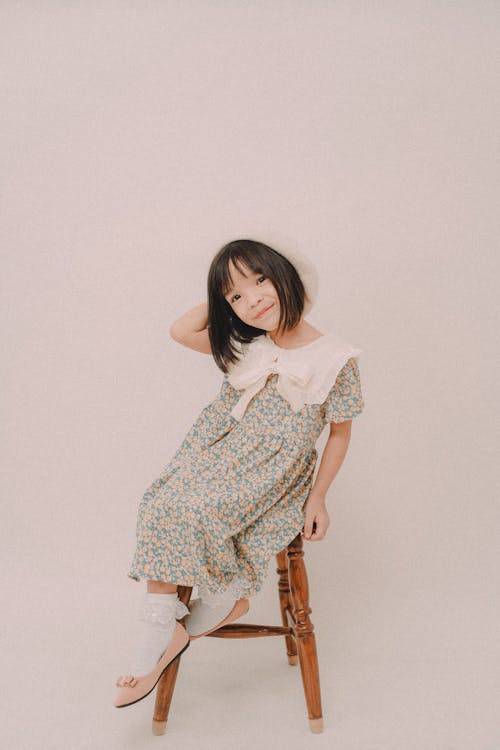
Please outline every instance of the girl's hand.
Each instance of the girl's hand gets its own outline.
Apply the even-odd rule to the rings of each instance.
[[[325,502],[325,497],[321,495],[315,495],[312,490],[305,505],[305,514],[304,529],[301,536],[308,541],[319,541],[325,537],[329,524],[329,516]]]

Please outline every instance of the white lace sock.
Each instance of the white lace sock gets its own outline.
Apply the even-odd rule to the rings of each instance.
[[[214,593],[210,592],[207,586],[202,584],[198,585],[198,597],[203,605],[213,609],[217,607],[225,605],[248,596],[248,592],[251,586],[248,581],[238,574],[233,579],[223,592]]]
[[[144,604],[138,619],[141,623],[137,633],[139,641],[137,651],[130,670],[127,674],[138,676],[144,675],[152,671],[163,653],[171,641],[175,627],[176,619],[180,619],[190,612],[187,608],[178,598],[177,592],[170,594],[156,594],[147,592],[144,596]]]

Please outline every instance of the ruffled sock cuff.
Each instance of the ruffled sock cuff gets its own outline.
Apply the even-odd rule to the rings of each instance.
[[[146,622],[155,624],[166,625],[174,619],[180,619],[189,614],[189,610],[186,605],[181,602],[177,593],[167,594],[158,594],[146,592],[144,599],[144,603],[141,614],[140,619]]]
[[[198,597],[203,605],[213,609],[219,606],[221,602],[227,600],[228,602],[237,600],[244,597],[248,597],[248,593],[251,588],[251,584],[239,574],[236,574],[226,588],[216,593],[210,592],[207,586],[202,584],[198,585]]]

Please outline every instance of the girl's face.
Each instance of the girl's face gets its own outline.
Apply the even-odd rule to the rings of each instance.
[[[280,309],[279,299],[275,288],[271,280],[261,273],[257,273],[245,266],[243,268],[245,275],[238,270],[230,259],[229,264],[229,271],[233,284],[224,297],[238,318],[248,325],[271,332],[276,330],[278,325]]]

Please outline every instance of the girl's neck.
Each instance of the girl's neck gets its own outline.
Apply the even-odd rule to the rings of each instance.
[[[321,332],[308,323],[302,318],[294,329],[287,331],[279,337],[277,333],[277,329],[268,332],[268,334],[276,345],[285,348],[294,348],[302,346],[311,342],[323,335]]]

